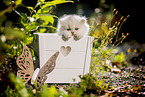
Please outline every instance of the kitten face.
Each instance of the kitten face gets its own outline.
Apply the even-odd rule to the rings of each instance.
[[[78,40],[82,38],[82,37],[88,33],[89,29],[89,25],[88,25],[85,17],[81,17],[76,15],[67,15],[59,19],[58,24],[57,34],[63,36],[61,37],[65,40],[67,40],[73,36],[74,40]]]

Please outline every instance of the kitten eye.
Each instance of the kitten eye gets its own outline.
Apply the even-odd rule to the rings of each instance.
[[[75,28],[75,30],[79,30],[79,28]]]
[[[72,29],[68,28],[67,31],[70,31]]]

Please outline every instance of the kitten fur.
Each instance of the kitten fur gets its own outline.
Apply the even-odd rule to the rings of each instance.
[[[73,36],[74,40],[78,40],[82,38],[83,37],[88,34],[89,30],[89,24],[88,26],[86,17],[82,17],[77,15],[65,15],[58,20],[57,30],[57,34],[61,36],[62,36],[63,41],[64,40],[67,40]]]

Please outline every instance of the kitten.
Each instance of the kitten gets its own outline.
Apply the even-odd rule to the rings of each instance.
[[[64,15],[63,17],[58,20],[57,33],[58,35],[62,36],[63,41],[64,40],[67,40],[73,36],[74,40],[78,40],[82,38],[84,36],[88,34],[89,30],[89,24],[88,26],[87,21],[85,17],[81,17],[77,15]]]

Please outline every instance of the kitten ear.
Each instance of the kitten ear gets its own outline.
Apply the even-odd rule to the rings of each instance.
[[[85,19],[81,19],[80,23],[83,24],[84,24],[86,20]]]

